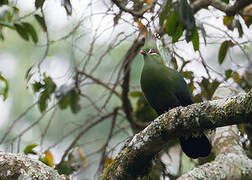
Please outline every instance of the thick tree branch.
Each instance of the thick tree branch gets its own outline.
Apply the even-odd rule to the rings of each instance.
[[[241,10],[248,5],[252,3],[251,0],[236,0],[236,2],[232,5],[227,4],[220,0],[195,0],[191,5],[192,8],[194,12],[195,13],[201,9],[206,7],[210,5],[224,12],[229,16],[231,16],[237,14]]]
[[[160,116],[142,131],[134,136],[132,140],[123,148],[112,164],[106,169],[103,175],[103,180],[112,179],[134,179],[139,176],[146,173],[149,170],[152,158],[171,140],[190,133],[197,131],[205,130],[230,125],[250,122],[252,118],[252,89],[249,93],[218,100],[204,102],[190,105],[186,107],[177,107]]]
[[[60,180],[65,180],[68,178],[63,175],[60,176],[57,171],[50,167],[37,160],[29,158],[30,157],[20,154],[14,154],[2,152],[0,152],[0,179],[31,179],[35,180],[42,179],[47,179],[51,180],[55,179]]]
[[[179,178],[177,180],[190,180],[205,179],[214,180],[219,178],[226,179],[252,179],[252,160],[248,158],[240,142],[240,138],[239,134],[240,132],[237,127],[237,125],[231,125],[233,126],[228,126],[217,128],[211,134],[211,139],[213,147],[212,151],[215,155],[215,160],[211,162],[202,165],[188,172]],[[226,87],[218,88],[213,97],[218,99],[218,98],[229,95],[229,96],[233,94],[237,94],[237,92],[230,88]]]

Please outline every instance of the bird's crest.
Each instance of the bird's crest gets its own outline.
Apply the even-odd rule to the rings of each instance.
[[[147,31],[145,39],[145,43],[143,49],[144,51],[149,52],[149,50],[153,49],[155,52],[158,52],[158,49],[156,43],[156,39],[151,32],[152,31]]]

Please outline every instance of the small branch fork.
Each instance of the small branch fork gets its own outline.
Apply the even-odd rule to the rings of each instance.
[[[153,8],[156,3],[156,0],[153,0],[149,3],[148,3],[141,8],[142,9],[136,10],[131,9],[127,8],[124,4],[123,6],[122,3],[118,0],[111,0],[119,9],[125,12],[129,13],[133,16],[138,18],[143,17],[143,14],[149,10]]]

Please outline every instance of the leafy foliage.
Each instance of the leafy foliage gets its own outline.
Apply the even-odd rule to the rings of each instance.
[[[48,105],[48,102],[51,96],[54,92],[56,88],[56,85],[53,80],[49,77],[47,77],[44,73],[44,78],[42,82],[37,82],[33,83],[32,87],[34,92],[40,92],[38,103],[40,111],[43,112],[45,111]]]
[[[134,91],[130,93],[131,97],[136,98],[137,98],[137,101],[135,109],[134,114],[139,124],[143,123],[147,123],[152,121],[158,116],[156,112],[149,104],[146,100],[142,92],[136,91]]]
[[[30,36],[35,44],[36,43],[38,42],[38,37],[36,31],[30,23],[24,22],[22,23],[14,23],[15,28],[17,32],[24,40],[28,41],[29,39]]]
[[[181,22],[185,28],[186,30],[186,41],[188,42],[192,40],[193,34],[196,28],[195,21],[192,9],[188,3],[187,0],[181,0],[179,6],[179,15]]]
[[[81,107],[79,103],[80,99],[80,98],[79,94],[78,94],[76,89],[70,89],[65,95],[61,95],[57,97],[59,100],[59,105],[60,109],[67,109],[65,108],[70,107],[71,111],[74,113],[78,113],[81,109]]]
[[[79,167],[76,163],[77,160],[75,158],[71,152],[68,156],[68,160],[66,160],[68,161],[64,160],[60,163],[56,165],[55,169],[57,170],[59,174],[62,174],[69,175],[76,171]]]
[[[212,80],[214,81],[210,82],[209,79],[203,77],[202,81],[198,83],[200,86],[202,91],[201,93],[203,97],[207,100],[211,100],[212,97],[215,91],[218,87],[220,84],[221,83],[217,80]]]
[[[43,30],[44,31],[46,32],[47,30],[46,24],[44,18],[42,16],[35,14],[37,15],[34,15],[35,18],[38,23],[39,23]]]
[[[196,27],[193,33],[192,38],[193,47],[195,51],[199,50],[199,36],[197,28]]]

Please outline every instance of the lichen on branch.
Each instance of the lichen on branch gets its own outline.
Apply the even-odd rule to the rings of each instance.
[[[149,168],[151,167],[150,163],[153,157],[170,141],[183,135],[190,134],[190,133],[230,125],[242,123],[249,123],[252,118],[252,89],[247,93],[236,96],[218,100],[208,101],[196,104],[193,104],[186,107],[177,107],[161,115],[142,131],[135,135],[132,139],[121,151],[115,159],[113,163],[105,169],[102,179],[104,180],[111,179],[133,179],[147,173]]]

